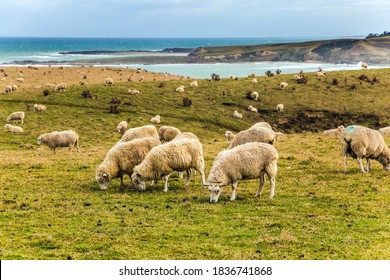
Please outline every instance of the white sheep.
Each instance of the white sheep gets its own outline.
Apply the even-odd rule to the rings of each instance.
[[[206,182],[205,179],[203,149],[199,140],[195,139],[183,139],[181,140],[168,142],[164,144],[154,147],[140,164],[134,167],[134,172],[132,176],[132,180],[135,186],[140,190],[145,190],[145,185],[146,181],[155,180],[162,178],[164,178],[164,192],[167,192],[168,188],[168,180],[170,175],[175,171],[179,172],[186,171],[187,175],[184,187],[187,187],[191,178],[191,169],[197,170],[201,175],[203,186]]]
[[[236,78],[237,77],[231,74],[229,76],[230,79],[235,80]]]
[[[133,95],[139,95],[140,94],[139,90],[133,89],[129,89],[128,92],[128,94]]]
[[[361,66],[363,69],[367,69],[368,67],[368,63],[362,63]]]
[[[125,121],[121,121],[118,125],[116,129],[117,132],[123,135],[126,131],[128,126],[128,123]]]
[[[123,135],[121,139],[117,142],[126,142],[134,139],[141,138],[153,137],[159,140],[159,136],[156,127],[152,125],[147,125],[145,126],[137,127],[128,129]]]
[[[46,106],[41,104],[34,104],[34,111],[44,111],[46,110]]]
[[[255,78],[251,80],[251,83],[256,84],[258,83],[257,78]]]
[[[234,111],[232,116],[235,118],[242,118],[242,114],[240,113],[236,110]]]
[[[276,109],[277,112],[279,113],[283,113],[284,109],[284,104],[277,104]]]
[[[266,174],[271,184],[270,199],[273,199],[275,190],[277,168],[278,152],[272,145],[264,143],[253,143],[255,142],[241,145],[229,150],[224,150],[218,154],[213,164],[207,180],[207,184],[210,195],[210,202],[217,202],[223,190],[223,186],[232,185],[232,194],[230,198],[231,202],[236,199],[236,191],[239,180],[246,179],[260,179],[259,187],[254,197],[258,197],[261,195],[265,181],[265,176]]]
[[[79,136],[75,131],[71,130],[67,130],[65,131],[55,131],[48,133],[41,134],[38,138],[37,144],[39,146],[43,143],[47,145],[54,153],[56,153],[55,149],[58,147],[68,147],[70,152],[73,146],[74,147],[75,147],[79,153],[79,148],[78,144],[79,140]]]
[[[61,84],[57,84],[54,89],[55,92],[64,92],[66,90],[67,86],[67,84],[65,83],[59,83]]]
[[[286,82],[280,82],[280,86],[282,89],[283,90],[288,87],[288,83]]]
[[[248,76],[248,78],[255,78],[256,77],[255,73],[250,73]]]
[[[390,127],[383,127],[385,128],[381,128],[378,130],[383,136],[387,135],[390,135]]]
[[[17,85],[12,85],[12,91],[16,91],[18,87]]]
[[[249,105],[248,108],[249,111],[252,112],[258,113],[258,109],[256,108],[251,105]]]
[[[133,172],[133,168],[137,165],[140,164],[152,148],[161,144],[159,140],[153,137],[145,138],[134,139],[128,142],[118,143],[111,148],[106,155],[104,161],[99,166],[96,171],[95,178],[96,181],[99,185],[100,189],[104,190],[107,189],[109,182],[116,178],[120,178],[120,187],[123,187],[123,175],[126,174],[131,178]]]
[[[357,125],[352,125],[347,127],[343,130],[341,134],[343,155],[344,155],[344,171],[347,172],[347,156],[349,155],[352,157],[357,159],[359,167],[361,172],[365,172],[364,167],[363,169],[362,159],[366,157],[366,170],[369,171],[370,169],[370,159],[374,159],[381,163],[385,170],[390,170],[390,150],[386,144],[380,132],[369,128]]]
[[[249,95],[250,98],[256,101],[258,100],[259,94],[258,92],[254,91],[255,92],[251,92]]]
[[[199,138],[194,134],[190,132],[182,132],[176,136],[172,141],[176,141],[184,139],[192,139],[199,140]]]
[[[105,81],[104,85],[106,86],[110,86],[114,84],[114,82],[112,78],[106,78]]]
[[[184,85],[180,85],[179,87],[175,89],[175,93],[176,92],[184,93],[185,89]]]
[[[161,122],[161,118],[160,115],[156,115],[156,116],[150,119],[150,122],[154,124],[159,124]]]
[[[325,73],[321,71],[318,71],[317,73],[316,71],[314,75],[318,77],[326,75],[325,74]]]
[[[20,82],[21,83],[22,83],[24,82],[24,78],[19,77],[15,79],[17,80],[16,81]]]
[[[226,131],[225,134],[224,134],[228,142],[230,142],[235,136],[235,134],[234,133],[230,131]]]
[[[160,141],[163,143],[168,142],[172,140],[181,133],[180,129],[170,126],[161,126],[158,131]]]
[[[326,137],[337,138],[339,138],[344,128],[345,127],[341,125],[341,126],[338,127],[334,129],[330,129],[323,131],[322,135]]]
[[[251,126],[250,128],[253,128],[260,127],[272,129],[271,125],[269,123],[265,122],[261,121],[263,122],[258,122]]]
[[[13,89],[12,86],[8,85],[10,86],[6,86],[4,92],[8,94],[12,93]]]
[[[6,124],[4,127],[7,131],[15,133],[23,133],[23,128],[18,126],[14,126],[9,124]]]
[[[191,88],[198,87],[198,82],[196,81],[194,81],[190,83],[190,86]]]
[[[244,144],[250,142],[260,142],[264,143],[273,144],[275,140],[275,133],[272,129],[265,127],[255,126],[254,128],[253,126],[245,130],[238,132],[234,138],[230,143],[228,149],[232,149],[236,146]]]
[[[275,132],[275,141],[282,141],[286,139],[286,135],[281,132]]]
[[[8,116],[7,121],[8,122],[15,120],[21,120],[21,123],[24,124],[25,113],[22,111],[17,111],[12,113]]]

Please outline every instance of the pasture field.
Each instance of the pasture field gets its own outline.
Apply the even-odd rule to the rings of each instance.
[[[26,83],[10,95],[0,93],[0,114],[4,126],[7,117],[12,111],[24,110],[26,115],[23,134],[14,134],[1,130],[0,138],[0,259],[86,259],[91,260],[138,259],[181,260],[272,259],[279,260],[303,259],[310,260],[361,259],[365,260],[390,259],[390,173],[383,170],[379,162],[373,161],[371,173],[360,174],[356,160],[349,158],[349,172],[345,175],[339,139],[322,137],[322,131],[339,125],[362,124],[375,129],[390,125],[390,68],[359,71],[328,72],[323,78],[306,72],[307,84],[297,84],[291,75],[276,75],[272,77],[257,77],[258,83],[254,85],[249,78],[210,80],[198,80],[199,88],[189,88],[192,79],[159,77],[141,82],[121,80],[110,87],[86,79],[84,85],[69,83],[66,92],[56,93],[50,88],[47,97],[42,93],[46,87],[36,88],[32,85],[27,86],[29,72],[24,70]],[[119,190],[119,178],[111,182],[107,191],[100,190],[95,180],[95,170],[120,136],[115,130],[120,121],[127,120],[131,127],[149,124],[149,119],[157,114],[161,115],[162,125],[171,125],[197,134],[203,144],[207,176],[216,154],[228,146],[223,132],[230,130],[236,133],[261,120],[269,122],[275,130],[285,132],[287,139],[275,143],[279,156],[274,200],[269,200],[269,184],[267,180],[261,198],[254,197],[259,180],[240,181],[236,201],[229,201],[231,190],[226,186],[218,203],[210,204],[208,190],[202,187],[199,173],[194,177],[187,189],[183,188],[184,180],[172,174],[168,193],[163,193],[162,180],[142,193],[131,187],[129,178],[125,176],[126,190]],[[36,140],[41,133],[74,128],[80,136],[80,153],[61,148],[54,155],[47,146],[37,147]],[[120,99],[119,114],[109,113],[111,98]],[[260,101],[254,101],[244,97],[247,90],[260,92]],[[31,109],[34,103],[46,104],[47,111],[35,112]],[[274,110],[278,103],[285,104],[285,112],[281,115]],[[135,96],[127,95],[127,89],[137,88],[142,94]],[[185,93],[175,93],[174,89],[181,84],[186,85]],[[244,114],[242,119],[231,118],[234,109]],[[245,110],[250,104],[260,109],[258,114]],[[191,106],[183,107],[183,97],[188,97],[192,102]],[[278,87],[280,80],[290,84],[284,91]],[[92,98],[84,98],[81,94],[88,89]],[[68,68],[66,76],[78,68]],[[40,82],[43,86],[46,81],[42,73]],[[66,77],[58,75],[57,82]],[[390,136],[385,141],[390,145]]]

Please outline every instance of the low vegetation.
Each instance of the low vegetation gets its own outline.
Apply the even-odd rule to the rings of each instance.
[[[26,114],[23,134],[14,134],[4,131],[0,132],[0,259],[270,259],[390,259],[390,173],[384,171],[379,163],[373,161],[371,173],[360,174],[356,160],[349,159],[349,173],[344,174],[339,139],[322,137],[322,131],[339,125],[362,124],[376,129],[390,125],[390,69],[330,72],[320,78],[306,72],[307,83],[297,84],[290,74],[257,77],[258,84],[251,83],[252,78],[209,80],[198,80],[199,88],[189,88],[192,79],[138,82],[117,81],[110,88],[100,84],[68,85],[67,91],[58,93],[48,89],[21,88],[11,94],[0,93],[0,115],[4,122],[12,111],[25,110]],[[162,180],[142,193],[130,186],[129,178],[125,177],[126,190],[119,190],[119,179],[113,180],[106,191],[102,191],[94,180],[96,167],[102,162],[106,153],[120,138],[115,128],[121,120],[127,120],[130,127],[149,124],[149,119],[157,114],[161,115],[161,125],[171,125],[199,136],[204,148],[207,175],[217,153],[228,146],[223,133],[227,130],[236,133],[259,121],[268,121],[276,131],[284,132],[288,138],[274,144],[280,155],[274,200],[269,199],[269,184],[267,180],[262,197],[255,198],[258,180],[242,181],[238,185],[236,201],[229,201],[231,187],[226,187],[217,204],[209,204],[209,193],[201,184],[199,173],[194,177],[187,189],[183,188],[184,180],[174,175],[170,178],[170,189],[164,194]],[[80,153],[61,148],[54,155],[48,147],[35,145],[40,133],[66,129],[76,130],[80,137]],[[246,91],[258,91],[259,101],[246,99]],[[47,111],[37,112],[30,110],[35,103],[46,105]],[[242,120],[231,117],[234,109],[243,114]],[[185,94],[173,92],[181,84],[186,86]],[[128,95],[128,88],[138,88],[140,95]],[[289,83],[289,87],[282,91],[279,86],[281,80]],[[285,104],[283,113],[278,113],[275,106],[280,103]],[[259,113],[247,112],[248,105],[256,107]],[[364,74],[368,79],[358,79]]]

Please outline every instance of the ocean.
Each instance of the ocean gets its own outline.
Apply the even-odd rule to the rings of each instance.
[[[228,46],[299,42],[332,39],[338,39],[333,37],[299,37],[235,38],[44,38],[12,37],[0,37],[0,65],[28,65],[37,62],[43,64],[55,64],[66,65],[70,62],[78,59],[89,58],[117,57],[122,55],[116,54],[101,54],[97,55],[75,54],[61,54],[61,52],[102,51],[160,51],[166,48],[194,48],[206,46]],[[199,78],[209,78],[211,73],[217,73],[222,77],[227,77],[231,74],[241,77],[253,72],[257,75],[263,75],[268,70],[275,71],[279,69],[284,73],[296,73],[302,70],[306,72],[316,71],[320,67],[325,70],[345,70],[360,69],[360,65],[312,63],[278,62],[258,62],[254,63],[246,63],[186,64],[169,64],[147,65],[130,64],[112,65],[107,66],[137,68],[141,68],[150,71],[160,72]],[[121,56],[142,55],[139,52]],[[151,56],[160,54],[147,54]]]

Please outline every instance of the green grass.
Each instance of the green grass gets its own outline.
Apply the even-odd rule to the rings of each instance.
[[[373,122],[373,118],[362,119],[361,123],[375,127],[383,126],[390,121],[390,102],[387,95],[390,90],[390,69],[364,71],[331,72],[323,79],[309,75],[308,85],[298,85],[293,82],[291,74],[274,77],[258,77],[259,83],[253,86],[248,79],[212,81],[199,79],[199,89],[189,89],[189,81],[175,81],[117,84],[110,88],[98,85],[87,87],[94,98],[82,99],[83,86],[74,86],[64,93],[52,93],[44,98],[42,90],[28,89],[17,91],[11,95],[0,94],[0,115],[4,121],[11,111],[25,110],[26,104],[43,103],[49,108],[44,112],[26,111],[24,134],[18,135],[0,131],[0,259],[264,259],[390,259],[390,177],[377,162],[373,162],[370,174],[360,174],[356,161],[349,159],[349,173],[344,174],[339,140],[321,137],[322,128],[331,122],[325,118],[311,119],[318,127],[305,123],[299,123],[297,117],[301,112],[309,110],[326,110],[335,114],[376,115],[380,123]],[[287,139],[275,144],[280,156],[275,197],[270,201],[268,181],[261,198],[254,198],[258,183],[257,179],[239,182],[236,201],[229,201],[231,190],[227,186],[218,203],[210,205],[208,191],[202,187],[198,174],[187,189],[182,188],[184,181],[172,175],[169,190],[164,194],[161,182],[142,193],[132,188],[120,192],[118,179],[111,182],[108,191],[101,191],[94,180],[95,170],[109,149],[120,137],[114,130],[119,121],[130,119],[130,126],[146,125],[155,114],[160,114],[164,125],[171,125],[198,135],[204,147],[207,175],[217,153],[228,146],[223,135],[226,130],[239,131],[262,119],[269,121],[277,130],[288,132]],[[36,140],[40,133],[63,129],[75,129],[80,135],[80,153],[60,148],[54,156],[47,146],[37,147]],[[108,114],[108,103],[113,96],[133,105],[120,105],[121,114]],[[260,103],[245,99],[245,90],[257,90],[260,94]],[[381,79],[377,84],[360,83],[357,77],[362,74]],[[275,112],[275,105],[284,102],[286,110],[282,117]],[[245,110],[250,103],[262,110],[260,116]],[[231,114],[236,108],[244,114],[243,120],[232,119]],[[127,88],[137,88],[142,93],[138,96],[127,96]],[[188,96],[193,102],[191,107],[182,107],[183,96]],[[278,88],[279,79],[289,82],[289,87],[284,91]],[[174,89],[181,84],[186,85],[186,94],[175,93]],[[294,129],[282,123],[281,118],[296,122]],[[339,86],[332,86],[333,77],[340,81]],[[298,133],[306,125],[311,131]],[[350,84],[357,84],[357,90],[350,90]],[[126,185],[131,182],[125,177]]]

